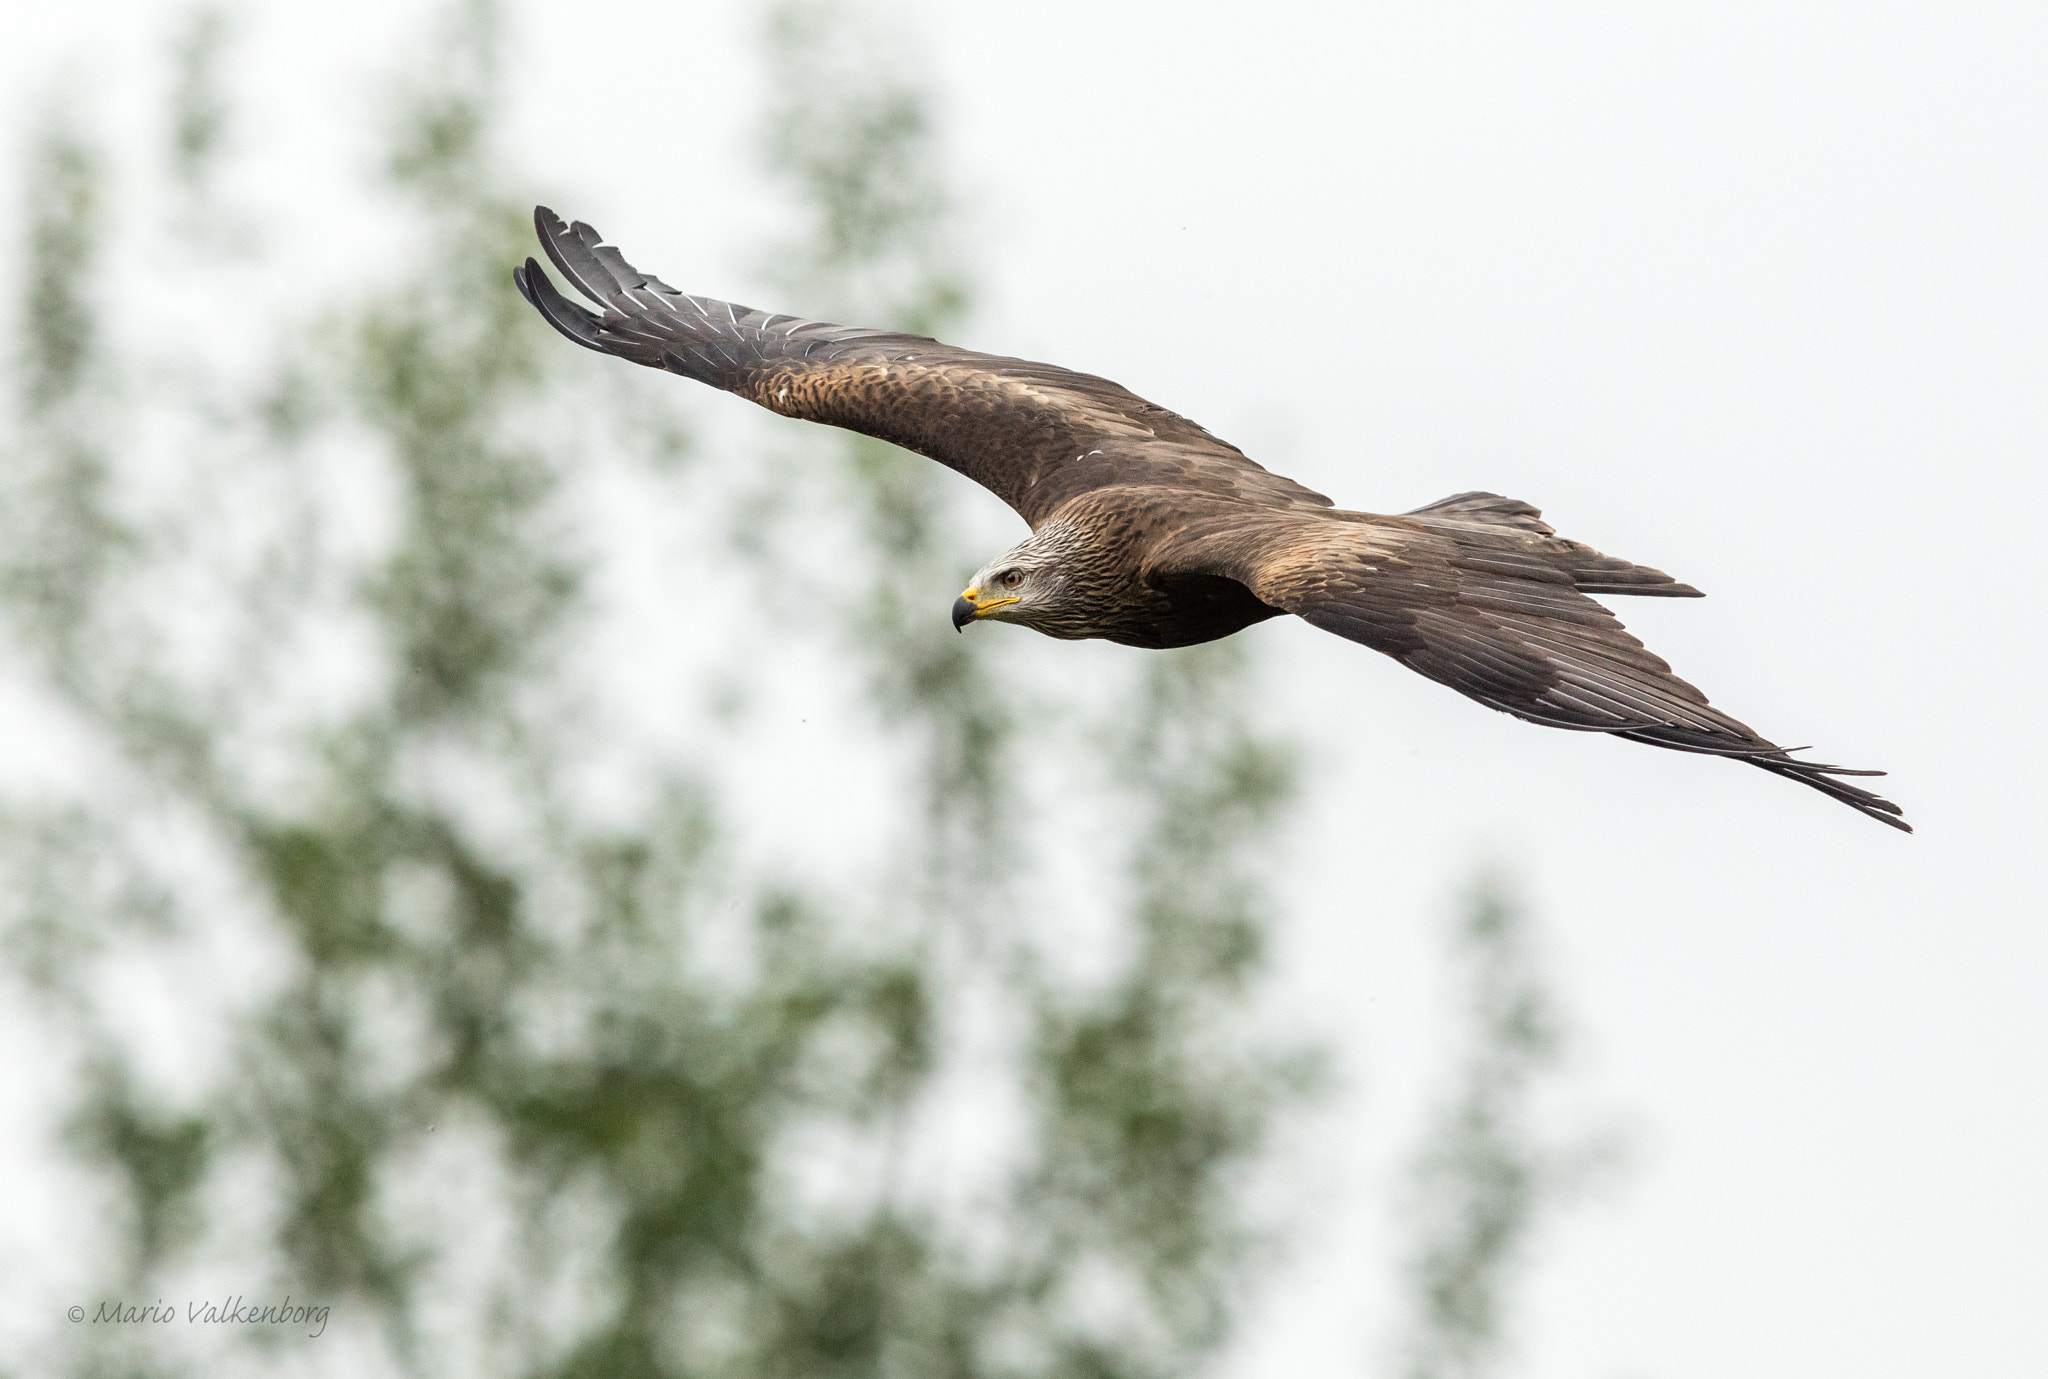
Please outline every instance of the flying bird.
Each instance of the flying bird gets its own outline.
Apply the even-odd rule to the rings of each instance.
[[[587,348],[706,383],[781,414],[862,432],[930,457],[993,491],[1030,524],[1031,536],[981,569],[952,605],[953,625],[1008,621],[1063,639],[1102,638],[1133,647],[1172,648],[1214,640],[1283,613],[1367,646],[1485,705],[1540,725],[1601,733],[1669,749],[1734,758],[1816,789],[1889,826],[1910,832],[1897,805],[1840,778],[1884,774],[1804,761],[1714,707],[1589,595],[1699,597],[1694,587],[1556,535],[1532,505],[1486,492],[1464,492],[1396,516],[1337,509],[1328,497],[1268,471],[1198,425],[1105,379],[1041,363],[971,352],[911,334],[834,325],[686,295],[633,267],[591,227],[537,207],[535,227],[548,259],[599,311],[567,299],[532,257],[513,273],[520,292],[558,332]]]

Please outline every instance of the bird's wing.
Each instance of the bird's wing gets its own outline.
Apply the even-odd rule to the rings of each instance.
[[[1268,472],[1199,426],[1104,379],[1047,365],[953,348],[924,337],[816,322],[687,295],[634,268],[587,223],[568,224],[542,206],[535,211],[536,233],[554,266],[602,311],[594,312],[564,297],[532,258],[513,275],[522,294],[560,333],[588,348],[705,382],[786,415],[856,430],[925,454],[989,488],[1034,526],[1077,493],[1118,484],[1172,485],[1279,507],[1328,507],[1329,499]]]
[[[1464,494],[1403,516],[1247,512],[1196,526],[1160,560],[1167,569],[1223,574],[1244,584],[1260,599],[1338,635],[1365,644],[1488,706],[1545,726],[1602,732],[1661,747],[1737,758],[1815,788],[1891,826],[1909,831],[1898,806],[1836,777],[1881,774],[1802,761],[1712,705],[1587,593],[1697,596],[1670,577],[1556,537],[1531,506],[1488,494]]]

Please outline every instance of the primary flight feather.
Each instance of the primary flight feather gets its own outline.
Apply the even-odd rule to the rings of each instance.
[[[1890,826],[1910,832],[1898,806],[1839,777],[1883,774],[1802,761],[1717,709],[1637,640],[1591,594],[1699,597],[1692,587],[1556,535],[1532,505],[1486,493],[1463,493],[1398,516],[1355,512],[1260,466],[1199,426],[1104,379],[1043,364],[957,349],[921,336],[833,325],[686,295],[635,269],[587,223],[567,224],[543,206],[534,217],[546,256],[598,312],[565,297],[533,258],[513,273],[520,292],[560,333],[588,348],[705,382],[782,414],[855,430],[924,454],[989,488],[1027,520],[1033,535],[981,570],[952,607],[956,627],[983,620],[1020,623],[1059,638],[1096,638],[1159,649],[1210,641],[1285,612],[1372,648],[1486,705],[1539,724],[1609,734],[1660,747],[1732,757],[1808,785]]]

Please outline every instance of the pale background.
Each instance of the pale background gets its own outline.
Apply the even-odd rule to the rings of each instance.
[[[1296,844],[1285,987],[1292,1011],[1340,1041],[1351,1090],[1305,1148],[1311,1227],[1231,1363],[1235,1374],[1358,1372],[1385,1359],[1389,1182],[1435,1068],[1439,920],[1477,861],[1498,858],[1518,875],[1551,937],[1550,969],[1574,1013],[1586,1102],[1626,1113],[1640,1151],[1621,1190],[1548,1233],[1521,1334],[1533,1376],[2030,1376],[2048,1372],[2048,910],[2037,894],[2042,670],[2035,553],[2048,425],[2048,8],[2014,5],[1123,5],[917,6],[980,244],[983,308],[957,342],[1107,374],[1350,507],[1394,511],[1473,487],[1535,501],[1564,533],[1700,585],[1704,603],[1623,603],[1630,626],[1731,712],[1825,760],[1881,766],[1920,834],[1908,839],[1760,771],[1518,725],[1291,619],[1249,632],[1286,718],[1317,750]],[[612,2],[524,6],[515,58],[524,170],[542,194],[687,291],[740,295],[759,256],[735,195],[753,91],[745,7]],[[337,180],[364,171],[377,86],[415,10],[380,3],[251,6],[233,76],[253,100],[250,163],[297,215],[284,257],[310,282],[378,251],[378,230],[321,214]],[[54,70],[90,92],[114,129],[154,100],[171,5],[12,6],[0,60],[1,128],[15,130]],[[35,1060],[10,1025],[7,1161],[24,1164]],[[10,1170],[6,1237],[45,1250],[58,1212]]]

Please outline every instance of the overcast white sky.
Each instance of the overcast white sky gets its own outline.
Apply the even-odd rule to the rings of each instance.
[[[1376,1355],[1386,1176],[1428,1072],[1439,918],[1477,860],[1502,858],[1525,878],[1582,1035],[1584,1084],[1641,1126],[1644,1157],[1623,1193],[1551,1235],[1525,1332],[1533,1376],[2033,1376],[2048,1372],[2048,909],[2039,896],[2042,649],[2036,565],[2048,423],[2048,7],[1950,4],[1040,4],[915,7],[945,88],[947,125],[984,232],[985,305],[959,342],[1105,373],[1350,507],[1398,511],[1470,487],[1535,501],[1562,532],[1705,588],[1707,601],[1622,604],[1625,620],[1720,706],[1825,760],[1880,767],[1920,833],[1909,839],[1761,771],[1516,724],[1292,619],[1248,632],[1299,735],[1316,746],[1286,977],[1300,1007],[1343,1040],[1360,1093],[1316,1152],[1331,1199],[1307,1248],[1233,1365],[1237,1374],[1354,1371]],[[746,289],[733,141],[751,118],[743,9],[593,0],[527,7],[521,43],[523,158],[539,192],[687,291]],[[412,7],[252,6],[249,63],[271,169],[302,168],[307,262],[341,263],[364,239],[316,216]],[[138,74],[171,6],[85,3],[13,13],[0,70],[10,128],[38,74],[66,57],[112,110],[146,98]]]

